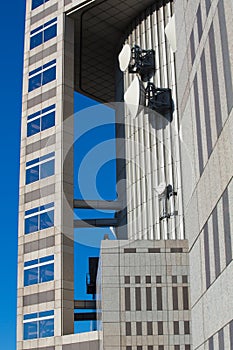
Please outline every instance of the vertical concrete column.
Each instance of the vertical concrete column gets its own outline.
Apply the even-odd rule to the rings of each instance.
[[[67,17],[64,17],[64,35],[63,58],[63,71],[62,94],[62,100],[63,108],[62,112],[63,116],[62,131],[62,165],[62,194],[61,203],[62,211],[61,244],[62,248],[61,250],[62,282],[61,286],[62,290],[62,335],[70,334],[73,333],[74,327],[74,312],[73,308],[74,292],[74,260],[73,221],[73,126],[74,128],[73,119],[74,108],[73,104],[74,84],[74,24],[73,20]]]

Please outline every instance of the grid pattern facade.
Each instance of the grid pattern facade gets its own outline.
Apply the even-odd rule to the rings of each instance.
[[[166,118],[145,108],[133,119],[127,109],[125,117],[125,137],[127,200],[127,222],[128,238],[133,239],[184,239],[180,162],[179,139],[178,135],[179,123],[177,108],[175,62],[174,54],[166,38],[165,28],[173,14],[173,2],[168,2],[157,10],[156,5],[144,13],[132,23],[128,30],[130,34],[126,41],[131,47],[137,45],[146,50],[155,49],[155,76],[149,80],[157,87],[171,89],[174,106],[173,118],[172,122],[168,122]],[[156,191],[161,182],[172,186],[177,195],[170,198],[170,205],[175,208],[176,214],[168,219],[161,220],[162,212],[162,204]],[[124,72],[124,92],[129,87],[136,75]]]
[[[191,327],[189,305],[189,269],[187,241],[148,241],[144,240],[131,242],[127,241],[112,242],[103,240],[101,251],[101,260],[98,277],[98,294],[99,328],[104,333],[100,349],[108,350],[112,349],[137,350],[158,350],[191,349]]]
[[[233,222],[232,207],[233,183],[232,178],[233,170],[232,163],[233,145],[232,141],[233,123],[232,109],[233,105],[233,96],[232,75],[233,71],[232,50],[232,43],[233,33],[231,23],[233,8],[231,2],[221,0],[217,1],[204,0],[191,2],[176,2],[177,20],[178,44],[176,60],[176,69],[178,81],[183,83],[178,84],[178,94],[182,139],[181,152],[184,160],[187,149],[192,161],[192,170],[188,172],[188,162],[184,161],[182,165],[185,221],[186,235],[190,245],[190,274],[193,344],[193,349],[231,349],[233,345],[232,336],[230,331],[233,317],[231,297],[232,287],[229,283],[229,279],[232,274],[232,226]]]
[[[18,300],[17,333],[17,349],[55,349],[55,337],[61,337],[73,333],[73,240],[73,212],[72,208],[73,194],[72,161],[72,121],[66,119],[73,113],[73,80],[69,78],[72,68],[71,62],[67,63],[67,59],[72,57],[72,35],[64,37],[64,33],[72,29],[72,25],[63,17],[64,9],[63,2],[51,0],[47,1],[27,0],[26,12],[24,70],[21,143],[20,176],[18,263]]]
[[[20,172],[18,263],[17,349],[66,350],[82,349],[167,350],[220,350],[233,348],[232,258],[233,154],[233,82],[232,24],[233,8],[232,1],[216,0],[187,0],[155,2],[164,5],[159,9],[149,0],[144,3],[152,8],[138,16],[144,2],[108,0],[102,2],[78,0],[27,0],[26,18]],[[81,18],[64,15],[72,11],[78,11],[94,2],[102,5],[85,12],[86,22],[82,28],[87,40],[82,52],[90,57],[92,77],[85,75],[89,62],[85,59],[81,74],[84,91],[103,100],[113,98],[114,84],[109,89],[109,77],[114,78],[114,70],[109,70],[100,89],[98,83],[105,69],[96,70],[93,46],[98,45],[89,29],[90,20],[105,38],[107,20],[112,18],[113,32],[110,48],[115,50],[115,42],[112,38],[123,38],[131,45],[138,44],[144,49],[156,49],[156,76],[152,79],[156,86],[171,87],[175,107],[172,123],[159,127],[155,114],[142,113],[133,121],[122,113],[120,121],[125,123],[122,135],[126,140],[123,148],[128,162],[118,169],[120,175],[124,165],[127,181],[127,207],[121,218],[127,226],[128,232],[119,230],[119,236],[141,240],[133,242],[103,242],[99,284],[99,331],[73,335],[74,316],[73,276],[73,176],[72,161],[73,125],[72,121],[74,84],[78,84],[80,76],[75,76],[74,67],[76,29],[73,23]],[[157,186],[163,181],[173,186],[178,195],[173,200],[178,214],[166,221],[160,220],[161,204],[156,193]],[[163,30],[174,12],[176,16],[177,50],[174,57]],[[116,96],[121,100],[123,93],[131,83],[133,77],[127,73],[121,78],[118,71],[116,81]],[[99,22],[104,14],[104,26]],[[120,197],[125,192],[123,187],[119,192]],[[109,60],[116,59],[109,52]],[[120,3],[127,13],[121,11]],[[116,63],[111,61],[110,68]]]

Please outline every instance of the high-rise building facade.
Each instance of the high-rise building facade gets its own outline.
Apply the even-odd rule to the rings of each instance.
[[[232,287],[229,283],[232,272],[232,211],[233,187],[232,176],[233,172],[232,163],[232,105],[233,101],[232,88],[232,28],[230,24],[233,9],[232,2],[226,1],[180,1],[176,1],[177,37],[176,70],[178,93],[182,152],[188,154],[192,165],[192,177],[187,170],[185,159],[186,157],[183,153],[182,169],[185,231],[189,244],[192,328],[193,349],[231,349],[233,345],[233,314],[231,302]]]
[[[17,349],[66,350],[82,349],[167,350],[214,350],[233,349],[232,261],[233,189],[233,123],[232,119],[233,91],[232,81],[233,59],[231,40],[233,33],[231,24],[233,2],[220,0],[142,0],[27,0],[25,32],[24,76],[21,145],[19,217]],[[118,202],[85,201],[74,197],[74,119],[74,90],[103,103],[110,103],[116,114],[116,153]],[[101,226],[115,226],[117,241],[106,240],[102,243],[97,281],[97,301],[96,305],[98,330],[81,334],[74,334],[74,310],[78,303],[74,298],[74,227]],[[74,221],[74,207],[112,209],[116,210],[115,220]]]

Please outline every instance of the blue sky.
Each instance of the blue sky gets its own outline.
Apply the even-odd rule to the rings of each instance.
[[[1,53],[0,57],[1,69],[1,86],[0,101],[1,108],[0,147],[1,153],[0,192],[0,216],[1,214],[0,223],[1,240],[0,249],[0,274],[1,278],[0,299],[0,337],[1,341],[0,349],[4,349],[11,350],[15,349],[15,332],[16,300],[16,280],[17,258],[17,218],[18,196],[19,143],[20,129],[21,103],[22,71],[24,20],[24,1],[20,0],[14,0],[13,2],[7,1],[1,2],[0,23],[1,28],[0,33]]]
[[[1,234],[0,255],[0,274],[1,278],[0,299],[0,349],[16,350],[16,300],[17,246],[18,194],[20,129],[21,107],[23,52],[25,1],[19,0],[14,0],[13,3],[9,1],[3,1],[1,4],[1,19],[0,24],[1,28],[0,32],[1,38],[1,53],[0,57],[1,67],[1,125],[0,130],[1,134],[0,141],[1,159],[0,186],[0,217],[0,230]],[[75,298],[85,297],[85,292],[84,287],[78,288],[78,282],[84,278],[87,270],[87,259],[88,255],[97,255],[99,242],[106,232],[105,228],[91,232],[86,230],[75,231],[76,243],[75,257],[76,285]],[[98,188],[101,196],[107,199],[115,199],[115,189],[114,185],[115,177],[115,166],[113,161],[108,161],[99,171],[96,178]],[[97,144],[106,138],[106,132],[114,137],[113,125],[101,127],[95,134]],[[86,98],[76,99],[76,108],[82,109],[90,105],[90,101]],[[84,144],[88,151],[94,144],[88,146],[87,140],[84,136],[84,140],[78,141],[79,150]],[[75,214],[84,217],[90,216],[90,213],[80,211]],[[80,157],[76,159],[76,168],[84,155],[80,154]],[[76,185],[75,192],[79,197],[81,189]],[[89,239],[92,243],[92,247],[87,246]],[[80,266],[79,259],[83,259],[84,263]],[[96,215],[101,216],[105,214],[95,213]],[[82,330],[83,326],[78,329]]]

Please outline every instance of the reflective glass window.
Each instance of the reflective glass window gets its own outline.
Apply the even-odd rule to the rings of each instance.
[[[25,234],[33,233],[34,232],[38,231],[39,227],[39,218],[37,214],[36,216],[32,216],[28,218],[25,219]]]
[[[41,179],[54,175],[54,160],[52,160],[41,164],[40,167],[40,179]]]
[[[34,10],[36,8],[49,1],[50,0],[32,0],[32,10]]]
[[[43,265],[40,267],[39,274],[39,279],[40,277],[39,283],[47,282],[53,280],[54,278],[54,264],[49,264],[47,265]]]
[[[24,286],[28,286],[30,285],[37,284],[38,282],[38,268],[36,267],[34,268],[28,269],[24,271]]]
[[[40,118],[39,118],[35,120],[32,120],[34,121],[28,123],[27,126],[27,135],[28,137],[33,135],[39,132],[40,132]]]
[[[45,130],[55,125],[55,112],[52,112],[46,115],[41,118],[41,131]]]
[[[52,60],[46,64],[30,72],[29,73],[29,81],[28,90],[29,92],[34,90],[56,79],[56,60]]]
[[[52,67],[54,68],[47,69],[47,70],[43,72],[42,85],[44,85],[56,79],[56,67]]]
[[[29,184],[39,180],[39,165],[38,165],[34,167],[32,167],[26,170],[26,184]]]
[[[54,311],[45,311],[47,312],[43,312],[37,313],[24,315],[24,321],[23,319],[24,327],[24,340],[28,340],[32,339],[50,337],[54,336]]]
[[[43,320],[39,322],[39,338],[52,337],[54,334],[54,319],[49,319],[47,320]]]
[[[57,26],[56,24],[51,26],[50,27],[45,29],[44,32],[44,42],[45,42],[51,39],[57,35]]]
[[[37,322],[29,322],[24,324],[24,340],[34,339],[38,338],[38,326]]]
[[[34,35],[30,38],[30,49],[32,49],[36,47],[42,43],[43,41],[43,32],[39,32],[41,33],[38,33]]]
[[[50,203],[52,204],[52,206],[46,209],[42,206],[37,208],[38,210],[36,214],[30,214],[30,211],[25,212],[25,234],[28,234],[41,230],[54,226],[54,203]],[[47,209],[52,208],[49,210]]]
[[[32,91],[38,88],[42,85],[41,83],[42,77],[41,73],[29,79],[29,91]]]
[[[53,175],[54,175],[55,169],[55,161],[54,156],[55,158],[55,152],[46,155],[35,159],[26,163],[26,184],[29,184]]]
[[[27,121],[28,119],[27,130],[27,137],[29,137],[39,132],[43,131],[52,127],[55,125],[55,105],[50,105],[52,106],[47,107],[44,109],[33,114],[28,116]]]
[[[53,210],[48,212],[42,213],[40,215],[40,230],[42,230],[53,226],[54,224],[54,212]]]
[[[53,18],[55,19],[51,20],[31,31],[30,36],[30,49],[32,49],[53,38],[57,35],[57,18]]]

